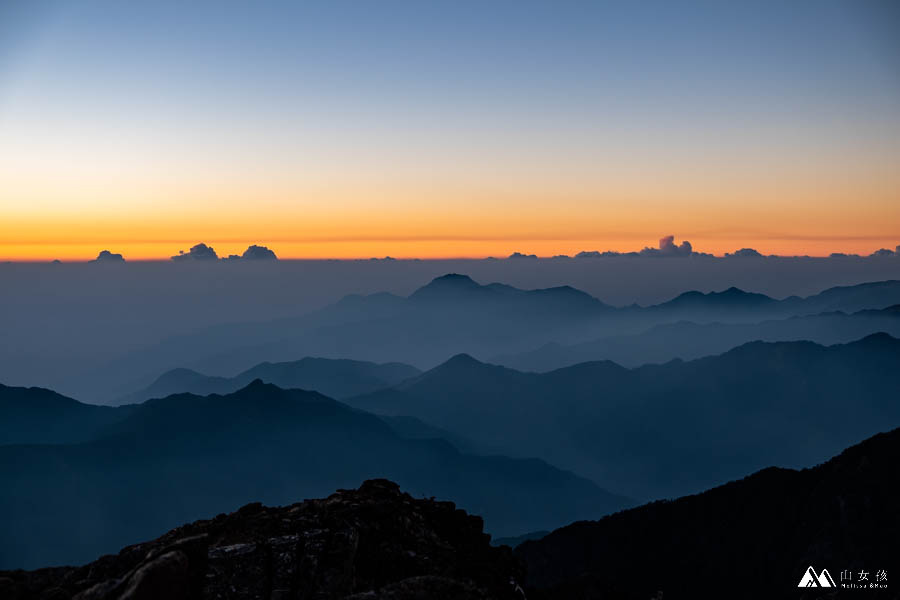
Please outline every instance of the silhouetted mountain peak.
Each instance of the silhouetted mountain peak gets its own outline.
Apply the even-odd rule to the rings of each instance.
[[[421,384],[435,386],[444,391],[456,385],[485,385],[489,382],[508,382],[527,375],[502,366],[482,362],[465,353],[461,353],[452,357],[443,363],[415,378],[404,382],[400,386],[405,389]]]
[[[544,289],[534,290],[534,293],[560,297],[564,297],[574,299],[584,299],[589,300],[594,303],[602,304],[602,302],[589,294],[583,291],[568,285],[563,285]]]
[[[305,596],[326,600],[344,598],[437,598],[514,600],[522,597],[514,589],[523,574],[508,548],[491,547],[481,519],[456,507],[455,503],[415,498],[387,479],[366,480],[357,490],[340,490],[326,498],[273,508],[254,501],[231,513],[184,525],[155,540],[125,548],[116,555],[106,556],[85,567],[63,567],[52,571],[16,572],[13,580],[3,571],[4,588],[14,598],[126,598],[226,598],[238,599],[289,597],[287,592],[298,588]],[[99,591],[111,590],[127,590],[124,594],[103,596]],[[284,593],[268,593],[275,583],[282,586]]]
[[[441,389],[446,389],[447,385],[458,383],[469,384],[476,381],[484,382],[486,377],[492,379],[497,375],[504,373],[518,373],[508,368],[481,362],[466,353],[461,353],[454,356],[430,370],[423,373],[417,377],[410,379],[400,384],[397,389],[408,389],[421,385],[435,385]]]
[[[244,394],[251,393],[255,394],[264,393],[279,393],[284,391],[283,389],[273,384],[266,383],[260,378],[255,378],[245,386],[237,391],[236,394]]]
[[[462,285],[470,287],[475,287],[479,285],[467,275],[455,273],[450,273],[437,277],[432,280],[431,284],[443,284]]]
[[[410,295],[409,299],[423,299],[436,298],[448,296],[454,296],[478,290],[484,290],[483,286],[472,280],[469,276],[455,273],[451,273],[436,278]]]
[[[604,303],[587,293],[567,285],[548,288],[527,290],[500,283],[481,285],[466,275],[452,273],[434,279],[429,283],[411,294],[409,298],[415,301],[427,300],[447,301],[476,300],[486,306],[500,307],[504,310],[512,310],[538,313],[543,315],[552,314],[556,311],[582,310],[591,311],[601,308],[608,308]]]
[[[443,366],[451,368],[467,368],[481,365],[483,364],[467,353],[460,353],[455,355],[446,361]]]
[[[900,340],[885,332],[877,332],[868,335],[854,342],[851,342],[845,345],[851,347],[861,347],[887,349],[900,349]]]
[[[700,307],[704,308],[738,306],[754,306],[778,302],[772,298],[763,294],[748,292],[733,286],[719,292],[704,293],[696,290],[684,292],[673,299],[657,306],[661,308],[681,308]]]

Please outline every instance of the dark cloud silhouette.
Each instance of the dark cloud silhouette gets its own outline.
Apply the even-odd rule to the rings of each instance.
[[[179,251],[179,254],[171,257],[172,261],[197,260],[217,260],[218,256],[213,248],[203,243],[199,243],[194,246],[186,253],[183,251]]]
[[[277,256],[274,252],[265,246],[251,245],[245,251],[242,256],[243,259],[250,260],[277,260]]]
[[[764,256],[759,252],[752,248],[742,248],[732,253],[726,253],[725,256],[727,258],[760,258]]]
[[[896,252],[886,248],[882,248],[870,254],[870,257],[880,257],[895,256]],[[900,249],[900,246],[897,247]]]
[[[612,251],[606,251],[602,252],[596,251],[582,251],[576,254],[575,258],[604,258],[608,257],[631,256],[636,256],[637,252],[623,253]]]
[[[108,250],[103,250],[98,254],[97,258],[89,262],[98,263],[102,262],[107,263],[121,263],[126,262],[122,254],[113,253]]]
[[[675,244],[674,239],[674,235],[668,235],[659,240],[658,248],[645,247],[639,254],[643,256],[680,257],[685,257],[689,256],[693,253],[692,244],[688,241],[684,241],[679,245]]]
[[[508,259],[537,259],[538,257],[534,254],[525,254],[518,252],[514,252],[508,256]]]

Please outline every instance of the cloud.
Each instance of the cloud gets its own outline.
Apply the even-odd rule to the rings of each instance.
[[[243,259],[250,260],[277,260],[277,256],[274,252],[265,246],[251,245],[245,251],[242,256]]]
[[[538,257],[534,254],[524,254],[519,252],[515,252],[508,256],[508,259],[537,259]]]
[[[760,258],[764,256],[759,252],[752,248],[742,248],[732,253],[726,253],[725,256],[727,258]]]
[[[194,246],[186,253],[180,250],[179,254],[171,257],[172,261],[203,260],[217,260],[218,257],[214,249],[203,243],[199,243]]]
[[[97,258],[89,262],[96,263],[121,263],[126,262],[122,254],[113,253],[108,250],[103,250],[98,254]]]
[[[597,258],[616,257],[626,255],[637,255],[637,253],[633,252],[623,254],[619,252],[613,251],[606,251],[602,252],[596,251],[581,251],[574,256],[577,258]]]
[[[674,239],[674,235],[669,235],[659,239],[658,248],[645,247],[639,254],[643,256],[678,257],[684,257],[691,256],[693,252],[692,246],[689,241],[684,241],[679,245],[675,244]]]
[[[892,250],[888,250],[887,248],[882,248],[876,251],[868,256],[875,258],[882,256],[900,256],[900,245],[896,245],[898,246]]]

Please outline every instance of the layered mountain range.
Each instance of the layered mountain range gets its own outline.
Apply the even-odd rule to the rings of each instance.
[[[516,456],[536,456],[586,476],[628,496],[649,500],[696,492],[768,465],[799,466],[818,463],[855,441],[900,423],[900,341],[886,334],[874,334],[852,343],[827,347],[808,342],[750,342],[717,356],[627,369],[609,361],[589,362],[545,373],[526,373],[480,362],[467,355],[459,355],[436,368],[391,388],[346,400],[351,405],[380,414],[411,415],[440,428],[463,434],[483,449]]]
[[[122,600],[140,598],[291,600],[314,597],[329,600],[501,600],[577,598],[611,600],[658,598],[721,598],[725,590],[729,598],[798,598],[802,600],[851,597],[896,598],[890,583],[896,567],[894,544],[900,532],[900,515],[895,508],[894,482],[900,473],[900,428],[861,442],[819,466],[802,470],[770,468],[699,494],[622,511],[599,520],[577,522],[515,547],[490,545],[481,520],[449,502],[415,498],[387,480],[366,481],[357,489],[341,490],[324,498],[272,508],[253,502],[231,513],[182,525],[150,541],[135,544],[80,567],[61,567],[27,571],[0,571],[0,595],[11,600],[50,598],[57,600]],[[819,572],[830,574],[821,580],[835,587],[820,588]],[[804,588],[807,571],[817,575]]]
[[[178,394],[115,410],[120,420],[110,423],[109,416],[68,398],[67,409],[93,414],[95,422],[77,421],[85,431],[79,443],[49,443],[45,434],[38,439],[0,446],[0,514],[4,515],[0,541],[0,566],[8,568],[82,562],[120,546],[159,534],[181,522],[255,501],[278,505],[316,496],[375,477],[391,478],[416,495],[447,497],[487,518],[492,534],[511,535],[534,529],[548,529],[576,519],[595,518],[633,504],[630,499],[605,491],[592,482],[538,460],[464,454],[446,440],[405,437],[379,417],[352,408],[315,392],[282,389],[257,379],[237,392],[225,395]],[[7,415],[10,407],[26,407],[52,421],[55,409],[46,403],[47,391],[38,389],[2,388],[0,403]],[[2,430],[16,430],[21,421],[3,420]],[[57,422],[59,428],[74,423],[65,416]],[[510,507],[509,498],[519,499]]]
[[[724,589],[742,552],[756,557],[740,576],[790,590],[809,567],[890,570],[888,538],[898,530],[887,484],[876,480],[876,471],[895,479],[898,432],[877,435],[900,426],[900,281],[888,281],[828,289],[814,296],[777,299],[732,288],[716,293],[687,292],[656,306],[614,307],[569,286],[529,291],[449,273],[405,296],[351,296],[302,317],[208,327],[134,351],[72,383],[83,402],[45,388],[0,387],[0,569],[82,563],[133,544],[86,567],[0,573],[0,595],[21,598],[233,597],[238,598],[609,598],[698,596],[694,572],[713,567],[709,590]],[[491,549],[479,521],[456,507],[484,518],[484,531],[518,549]],[[166,530],[247,505],[239,512]],[[886,535],[866,533],[883,521]]]
[[[656,325],[687,320],[701,324],[714,322],[749,323],[837,311],[852,313],[867,309],[881,309],[900,304],[900,280],[832,288],[807,298],[791,297],[780,300],[732,288],[718,293],[687,292],[667,302],[652,306],[614,307],[569,286],[524,291],[501,283],[481,285],[465,275],[450,274],[435,279],[406,297],[383,293],[364,296],[349,296],[319,310],[298,317],[222,325],[180,335],[134,351],[106,365],[71,379],[60,389],[75,397],[101,403],[111,403],[151,384],[164,371],[182,367],[217,376],[231,376],[262,362],[287,362],[305,356],[410,364],[421,370],[433,367],[455,354],[466,353],[485,359],[528,352],[552,342],[566,346],[614,336],[639,334]],[[862,327],[854,331],[861,335],[883,330]],[[590,360],[617,358],[592,354]],[[850,340],[821,338],[824,343]]]

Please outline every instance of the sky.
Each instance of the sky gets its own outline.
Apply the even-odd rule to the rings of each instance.
[[[0,260],[87,260],[106,248],[132,259],[165,258],[202,240],[225,256],[257,243],[274,248],[281,258],[432,257],[504,256],[514,251],[549,256],[586,250],[638,250],[667,234],[690,240],[696,250],[721,254],[745,247],[785,255],[872,251],[900,244],[900,5],[890,0],[799,0],[792,2],[584,2],[552,1],[360,2],[10,0],[0,3]]]

